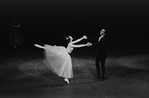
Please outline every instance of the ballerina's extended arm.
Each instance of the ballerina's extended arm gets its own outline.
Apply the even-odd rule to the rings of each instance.
[[[93,45],[89,42],[87,44],[83,44],[77,45],[71,44],[72,47],[77,48],[88,46],[89,46]]]
[[[45,49],[46,48],[42,46],[37,44],[35,44],[33,45],[39,48]]]
[[[84,39],[87,39],[87,36],[84,35],[83,37],[78,39],[74,41],[71,42],[74,44],[78,42],[79,42]]]

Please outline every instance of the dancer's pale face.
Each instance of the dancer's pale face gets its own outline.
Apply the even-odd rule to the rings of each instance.
[[[103,29],[100,31],[100,35],[103,36],[105,35],[105,29]]]

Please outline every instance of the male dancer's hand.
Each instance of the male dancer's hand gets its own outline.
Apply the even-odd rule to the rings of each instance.
[[[87,45],[88,46],[92,46],[92,43],[88,42]]]

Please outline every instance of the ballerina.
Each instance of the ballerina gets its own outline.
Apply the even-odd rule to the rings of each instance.
[[[74,48],[78,48],[87,46],[91,46],[92,44],[88,42],[89,43],[76,45],[76,43],[77,43],[84,39],[87,39],[87,36],[84,35],[84,36],[74,41],[73,42],[73,38],[70,36],[66,37],[66,41],[67,40],[69,41],[66,49],[64,46],[58,46],[54,45],[54,46],[46,44],[43,46],[36,44],[34,44],[36,47],[41,48],[45,50],[45,58],[46,56],[45,64],[52,72],[59,76],[64,78],[64,81],[68,83],[69,85],[69,79],[72,78],[73,78],[73,74],[72,63],[71,58],[69,54],[72,53],[72,52]]]

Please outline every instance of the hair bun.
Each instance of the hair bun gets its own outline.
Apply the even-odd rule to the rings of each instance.
[[[64,37],[66,38],[64,39],[69,40],[69,37],[67,36]]]

